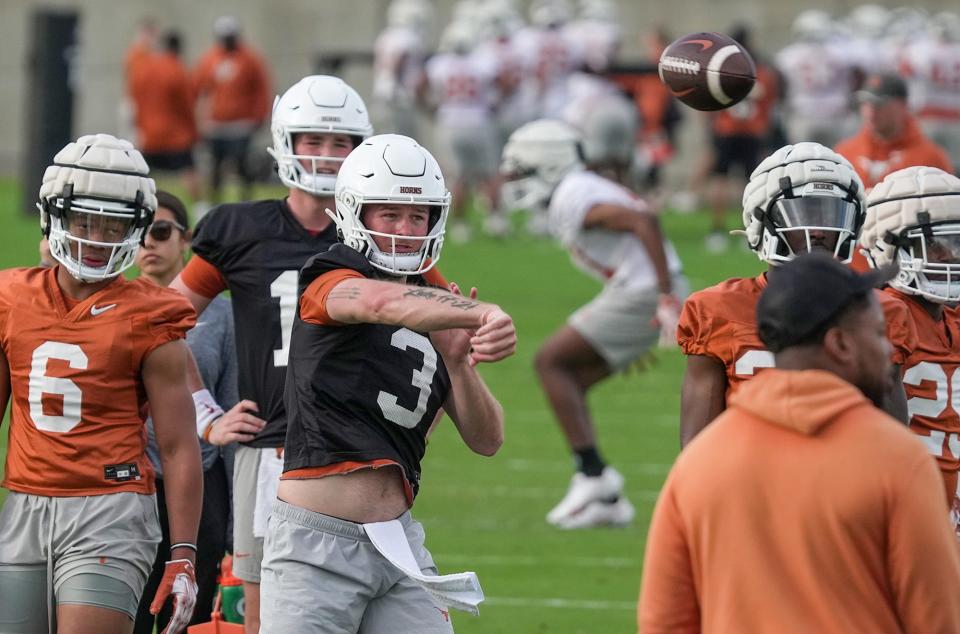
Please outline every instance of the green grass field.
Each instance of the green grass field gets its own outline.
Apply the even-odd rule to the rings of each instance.
[[[514,316],[520,340],[515,357],[481,371],[506,412],[506,442],[497,456],[488,459],[469,453],[448,422],[432,438],[425,461],[422,489],[413,513],[426,526],[427,541],[441,572],[477,571],[487,597],[478,618],[454,613],[455,627],[459,633],[605,633],[635,631],[635,610],[647,526],[657,493],[678,449],[679,389],[684,362],[678,350],[658,351],[647,369],[612,378],[594,390],[590,400],[602,452],[627,478],[626,493],[638,509],[635,524],[628,529],[563,532],[546,525],[543,517],[564,493],[573,469],[571,459],[537,384],[532,367],[534,353],[545,338],[597,292],[600,286],[572,267],[565,253],[551,242],[522,236],[503,242],[480,238],[465,246],[447,244],[440,265],[447,278],[465,287],[478,286],[480,298],[498,303]],[[694,290],[732,276],[753,275],[763,267],[755,256],[737,247],[721,257],[708,255],[702,249],[707,216],[666,214],[664,227],[680,253]],[[0,181],[0,210],[3,232],[0,267],[35,264],[38,222],[21,214],[16,186]]]

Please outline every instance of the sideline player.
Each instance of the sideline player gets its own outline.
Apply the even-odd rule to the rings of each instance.
[[[372,544],[370,523],[390,523],[420,573],[435,577],[437,569],[424,545],[423,527],[408,513],[418,490],[427,432],[442,408],[450,417],[467,446],[476,453],[493,456],[503,441],[503,411],[473,366],[502,359],[514,353],[516,338],[512,319],[496,305],[475,301],[475,288],[469,298],[431,286],[427,274],[439,257],[451,198],[435,158],[408,136],[382,135],[369,139],[347,158],[338,177],[336,223],[343,242],[309,260],[301,273],[298,317],[294,325],[285,399],[289,415],[284,471],[265,544],[263,568],[263,632],[453,632],[448,615],[414,579],[402,573],[379,544]]]
[[[782,147],[764,160],[753,173],[743,193],[743,218],[748,245],[770,267],[792,260],[797,255],[815,250],[825,250],[844,263],[850,263],[865,214],[862,182],[848,160],[818,143],[806,142]],[[766,271],[755,278],[734,278],[692,294],[684,303],[677,338],[687,359],[681,398],[681,446],[685,445],[725,409],[730,396],[760,369],[774,366],[773,354],[765,349],[756,330],[755,305],[766,284]],[[900,420],[906,420],[906,402],[900,382],[900,368],[916,343],[916,334],[902,302],[881,295],[892,348],[893,380],[886,411]]]
[[[622,186],[584,168],[580,136],[575,129],[561,121],[535,120],[513,132],[504,149],[500,170],[507,181],[503,190],[519,207],[532,208],[547,206],[551,229],[583,271],[605,284],[600,294],[574,314],[537,352],[535,363],[539,379],[575,458],[577,468],[565,497],[547,514],[548,523],[564,528],[579,528],[609,524],[622,525],[631,522],[635,511],[623,495],[623,477],[599,455],[586,397],[588,390],[617,371],[625,370],[657,341],[659,335],[673,342],[681,298],[686,294],[687,283],[681,272],[681,264],[671,244],[662,235],[657,218],[644,201]]]
[[[180,295],[144,280],[128,281],[120,274],[133,264],[156,207],[155,186],[142,155],[127,141],[102,134],[83,136],[60,151],[44,175],[40,193],[41,221],[56,267],[17,269],[0,272],[0,405],[13,400],[4,486],[10,491],[0,515],[0,632],[130,633],[139,600],[160,542],[153,469],[145,454],[144,413],[148,407],[154,422],[164,470],[171,541],[165,573],[152,605],[154,613],[173,595],[174,613],[166,632],[181,632],[192,614],[196,593],[193,569],[202,493],[200,456],[194,426],[194,408],[185,374],[189,353],[183,337],[195,322],[195,312]]]
[[[216,423],[208,436],[217,443],[239,440],[234,467],[234,574],[244,582],[245,632],[255,634],[259,627],[259,590],[262,538],[254,536],[258,476],[264,457],[276,460],[277,450],[283,447],[286,427],[283,388],[296,305],[298,272],[309,257],[325,250],[336,241],[336,228],[324,210],[333,207],[334,184],[341,163],[353,148],[372,133],[365,104],[356,92],[339,78],[329,76],[307,76],[275,100],[272,122],[273,147],[269,150],[277,162],[280,179],[289,189],[288,198],[221,205],[210,212],[197,226],[193,241],[194,256],[170,286],[184,293],[199,313],[223,290],[231,290],[239,365],[239,395],[247,404],[246,417],[237,417],[230,429],[216,429],[228,421]]]
[[[936,459],[944,481],[953,524],[960,537],[960,496],[958,492],[958,472],[960,468],[960,357],[960,314],[955,307],[960,298],[960,208],[956,205],[960,192],[960,179],[935,167],[910,167],[891,173],[873,188],[867,199],[868,207],[861,243],[869,251],[868,260],[874,267],[897,263],[901,273],[883,291],[905,303],[918,335],[918,346],[904,361],[903,386],[908,398],[909,425]]]

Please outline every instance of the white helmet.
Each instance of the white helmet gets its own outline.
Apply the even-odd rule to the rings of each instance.
[[[862,181],[848,160],[824,146],[810,141],[784,146],[762,161],[752,174],[743,194],[743,218],[748,244],[764,262],[775,265],[791,260],[798,254],[809,250],[824,238],[817,234],[837,233],[832,249],[834,257],[848,263],[853,257],[856,240],[863,222],[865,210]],[[790,246],[791,238],[799,249]],[[803,243],[795,242],[802,237]]]
[[[425,35],[430,30],[432,10],[430,3],[425,0],[393,0],[387,11],[387,21],[390,27],[411,29]]]
[[[580,0],[579,13],[579,17],[584,20],[593,21],[604,22],[616,24],[619,22],[619,13],[618,8],[612,0]]]
[[[868,259],[872,266],[878,267],[895,262],[899,265],[900,272],[889,284],[906,293],[918,295],[939,303],[960,301],[960,178],[936,168],[922,166],[902,169],[888,175],[872,189],[867,199],[868,211],[860,242],[867,250]]]
[[[566,175],[573,171],[584,169],[584,159],[581,136],[575,128],[559,120],[541,119],[523,125],[511,134],[503,150],[500,166],[500,172],[506,180],[502,187],[502,198],[508,208],[533,210],[546,206],[555,188]]]
[[[833,21],[830,15],[825,11],[818,9],[808,9],[798,14],[792,24],[791,28],[794,34],[801,39],[813,41],[823,41],[829,38],[833,29]]]
[[[274,146],[266,149],[276,161],[280,180],[289,187],[294,187],[318,196],[332,196],[335,189],[336,173],[317,173],[318,162],[342,162],[344,158],[306,155],[295,155],[294,150],[294,136],[299,133],[345,134],[355,138],[355,147],[362,140],[368,138],[373,132],[365,104],[357,92],[338,77],[322,75],[314,75],[303,78],[274,101],[271,128]]]
[[[155,182],[147,176],[149,169],[142,155],[130,142],[107,134],[84,135],[57,153],[52,164],[45,171],[40,189],[38,207],[41,213],[41,228],[48,240],[51,255],[74,277],[83,282],[97,282],[115,277],[134,264],[146,230],[152,222],[157,203]]]
[[[466,55],[474,48],[477,42],[478,32],[478,24],[459,20],[450,23],[444,30],[438,44],[438,51],[442,53],[450,53],[460,55]]]
[[[419,275],[432,268],[439,259],[451,197],[445,186],[443,175],[435,158],[412,138],[395,134],[384,134],[371,137],[358,146],[343,162],[336,184],[336,213],[328,212],[336,224],[340,240],[367,257],[374,267],[394,275]],[[417,252],[406,254],[379,250],[373,236],[387,237],[394,241],[410,237],[371,231],[363,224],[362,213],[364,205],[372,203],[391,203],[432,206],[427,236]]]
[[[572,17],[572,8],[567,0],[533,0],[529,8],[530,21],[534,26],[545,28],[555,28],[563,25],[570,21]]]

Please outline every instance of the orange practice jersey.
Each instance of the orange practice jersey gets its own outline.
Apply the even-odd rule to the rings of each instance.
[[[884,293],[900,299],[908,309],[918,334],[918,345],[905,361],[903,382],[908,402],[911,430],[921,438],[930,453],[936,457],[941,470],[955,472],[960,468],[960,312],[945,305],[941,322],[934,320],[915,298],[888,287]]]
[[[724,364],[727,377],[727,400],[747,380],[753,377],[759,369],[774,367],[773,354],[766,350],[759,338],[756,323],[756,305],[766,284],[766,275],[751,278],[734,278],[692,294],[684,304],[678,329],[678,341],[684,354],[710,356]],[[883,293],[877,293],[886,318],[887,334],[893,348],[891,359],[894,364],[901,366],[917,344],[917,333],[904,302]]]
[[[126,491],[153,493],[155,476],[145,453],[146,394],[141,378],[141,366],[148,354],[164,343],[183,338],[195,322],[196,314],[183,295],[143,280],[127,281],[122,276],[83,302],[67,302],[56,281],[56,267],[0,271],[0,342],[10,368],[12,411],[4,487],[15,492],[50,496],[84,496]]]

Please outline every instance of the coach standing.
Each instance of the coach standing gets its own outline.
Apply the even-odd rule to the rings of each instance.
[[[917,439],[904,427],[878,409],[890,373],[883,315],[872,288],[896,272],[888,269],[860,275],[831,259],[814,254],[798,258],[774,270],[756,308],[761,340],[775,354],[776,368],[765,370],[733,396],[730,407],[683,451],[668,477],[655,509],[648,540],[638,614],[640,628],[645,634],[688,632],[959,632],[960,606],[955,596],[960,583],[960,555],[943,506],[935,464]]]

